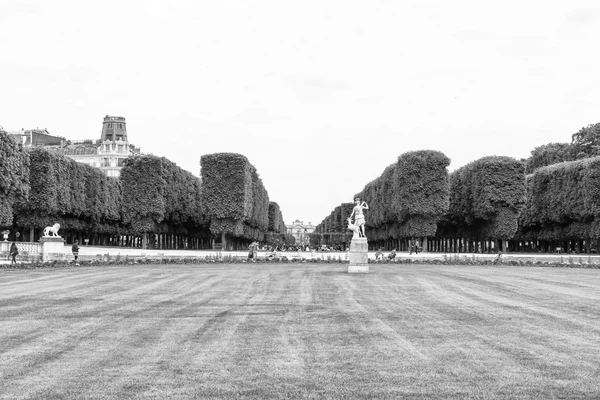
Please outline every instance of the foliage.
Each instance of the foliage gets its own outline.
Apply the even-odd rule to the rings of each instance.
[[[367,237],[371,240],[378,240],[392,238],[403,238],[417,236],[434,236],[437,229],[437,223],[447,211],[449,204],[448,166],[450,161],[442,152],[425,150],[405,153],[398,158],[397,162],[387,167],[380,176],[366,185],[362,191],[355,196],[368,203],[369,209],[364,211],[366,218]],[[352,212],[355,203],[344,203],[336,208],[315,228],[315,234],[311,236],[311,243],[337,244],[349,241],[352,235],[347,228],[347,219]],[[339,234],[334,237],[328,234]]]
[[[521,219],[521,232],[524,237],[535,238],[542,240],[556,240],[600,237],[600,156],[548,166],[538,169],[527,177],[528,196],[525,210]]]
[[[523,162],[507,157],[490,156],[481,158],[462,167],[452,173],[450,177],[450,207],[444,221],[441,225],[446,227],[445,231],[453,236],[458,236],[476,238],[512,238],[517,230],[519,216],[526,203],[526,188]]]
[[[367,229],[372,233],[366,235],[371,239],[399,238],[433,236],[437,229],[437,223],[447,211],[449,206],[449,185],[447,168],[450,162],[449,158],[439,151],[424,150],[404,153],[399,157],[397,162],[387,167],[379,178],[366,185],[362,192],[356,195],[368,203],[370,208],[366,220]]]
[[[12,225],[14,216],[13,207],[16,202],[22,202],[27,200],[30,188],[29,183],[29,155],[24,149],[22,145],[11,138],[7,133],[0,129],[0,226],[5,226]]]
[[[201,201],[202,191],[201,181],[191,173],[182,169],[168,159],[150,155],[129,157],[124,163],[120,178],[123,189],[123,221],[130,226],[132,231],[138,234],[145,232],[187,234],[199,233],[204,229],[205,219],[202,213]]]
[[[41,228],[56,223],[60,223],[62,229],[87,230],[93,230],[103,233],[118,232],[120,220],[120,184],[116,179],[107,177],[101,170],[75,161],[54,152],[41,148],[34,148],[29,150],[30,163],[29,180],[30,190],[28,199],[18,203],[16,221],[19,226],[26,227]]]
[[[545,166],[567,161],[571,161],[598,156],[600,155],[600,123],[595,123],[582,128],[577,132],[571,136],[572,140],[570,144],[564,143],[551,143],[538,147],[531,151],[531,155],[526,161],[526,173],[530,174],[536,169]]]
[[[572,135],[571,151],[572,155],[572,159],[579,159],[596,156],[600,155],[600,123],[595,123],[582,128],[576,133]]]
[[[260,256],[251,261],[244,257],[225,255],[211,255],[192,257],[159,257],[155,256],[145,257],[112,257],[108,260],[79,260],[76,265],[73,261],[25,262],[19,262],[15,264],[0,264],[0,269],[20,269],[24,270],[37,269],[81,268],[92,267],[169,264],[183,265],[196,264],[241,264],[250,263],[267,264],[280,263],[287,264],[306,263],[327,264],[332,263],[347,264],[347,260],[336,253],[319,253],[315,258],[281,256],[274,258]],[[397,257],[391,260],[385,258],[381,260],[368,259],[369,264],[453,265],[486,266],[499,265],[504,266],[570,268],[585,269],[600,269],[600,264],[594,262],[591,258],[585,259],[579,258],[575,260],[571,257],[562,257],[543,262],[539,261],[515,259],[489,258],[461,255],[448,256],[444,254],[441,258],[423,258]]]
[[[280,220],[281,212],[278,203],[274,202],[269,202],[269,211],[268,215],[269,219],[268,227],[268,231],[273,232],[280,232],[281,225]]]
[[[551,143],[537,147],[531,151],[531,156],[526,161],[526,173],[529,174],[538,168],[566,161],[570,161],[572,156],[571,151],[571,145],[567,143]]]
[[[149,155],[134,156],[125,160],[119,179],[109,178],[99,169],[75,161],[48,149],[36,148],[25,150],[4,132],[0,132],[0,207],[0,224],[12,225],[14,207],[17,225],[22,227],[41,228],[57,223],[64,229],[110,234],[154,232],[206,236],[209,223],[213,233],[222,232],[252,240],[263,240],[268,229],[276,233],[282,243],[293,244],[293,236],[286,234],[285,222],[277,203],[270,203],[267,192],[254,167],[241,155],[228,153],[203,156],[203,177],[209,190],[204,190],[204,182],[167,159]]]
[[[202,201],[204,213],[210,220],[210,229],[213,234],[226,234],[234,236],[240,236],[250,240],[262,240],[265,233],[269,227],[269,201],[268,194],[255,169],[243,155],[232,153],[217,153],[201,156],[201,172],[203,185],[202,196]]]
[[[163,164],[161,158],[150,155],[130,157],[124,161],[120,176],[123,192],[123,200],[122,204],[123,222],[131,226],[133,233],[158,232],[158,225],[165,219],[166,207],[165,193],[166,182],[163,176]]]

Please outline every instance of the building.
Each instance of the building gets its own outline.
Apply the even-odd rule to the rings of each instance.
[[[102,170],[109,176],[118,177],[125,159],[134,154],[139,154],[141,150],[128,142],[126,123],[125,117],[109,116],[104,117],[101,135],[100,139],[95,141],[91,140],[74,141],[60,149],[61,153],[68,157],[73,159],[78,162],[84,163],[98,168]]]
[[[74,141],[69,141],[62,137],[50,135],[46,129],[36,129],[6,132],[11,136],[26,147],[42,147],[52,149],[78,162],[84,163],[101,169],[109,176],[118,177],[124,161],[129,156],[140,153],[140,149],[134,146],[128,142],[125,117],[108,116],[104,117],[101,135],[100,139],[93,139]]]
[[[290,234],[295,237],[295,243],[302,245],[309,245],[309,234],[315,231],[315,227],[309,221],[308,224],[304,224],[304,222],[299,220],[295,220],[292,224],[286,224],[286,229],[288,234]]]
[[[8,134],[13,137],[16,141],[21,143],[27,147],[54,147],[59,148],[64,146],[67,142],[66,138],[51,135],[45,128],[43,129],[36,128],[27,130],[23,129],[19,131],[7,131]]]

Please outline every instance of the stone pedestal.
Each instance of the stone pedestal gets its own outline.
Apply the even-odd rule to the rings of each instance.
[[[45,236],[39,240],[42,245],[42,261],[44,262],[58,260],[62,260],[65,258],[64,247],[64,240],[61,236],[56,237],[52,236]]]
[[[350,248],[348,256],[350,262],[348,268],[348,273],[369,273],[368,254],[368,248],[367,239],[363,237],[353,238],[351,241]]]

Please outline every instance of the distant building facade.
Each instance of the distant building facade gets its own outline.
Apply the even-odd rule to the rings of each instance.
[[[45,128],[43,129],[36,128],[27,130],[23,129],[19,131],[7,131],[7,133],[20,143],[27,147],[54,147],[59,148],[65,145],[67,142],[65,138],[51,135]]]
[[[65,146],[60,149],[61,153],[68,157],[73,159],[78,162],[84,163],[101,169],[109,176],[118,177],[122,168],[125,159],[134,154],[139,154],[141,150],[128,142],[125,117],[111,116],[104,117],[101,135],[100,139],[95,141],[91,140],[75,141]]]
[[[45,129],[35,129],[16,131],[6,131],[11,137],[26,147],[42,147],[54,150],[78,162],[84,163],[100,169],[108,176],[118,177],[122,168],[125,159],[134,154],[140,154],[140,149],[134,146],[128,142],[125,117],[111,116],[104,117],[101,135],[100,139],[93,139],[74,141],[69,141],[62,137],[52,135]]]
[[[293,235],[295,238],[295,243],[302,245],[309,245],[309,234],[315,231],[315,226],[308,222],[308,224],[304,224],[304,221],[296,220],[290,224],[286,224],[287,233]]]

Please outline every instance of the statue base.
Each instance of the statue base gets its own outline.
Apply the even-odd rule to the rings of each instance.
[[[42,261],[44,262],[57,260],[61,260],[65,259],[64,246],[64,239],[59,236],[44,236],[39,240],[42,245]]]
[[[349,251],[348,256],[350,263],[348,267],[348,273],[369,273],[368,254],[368,245],[366,237],[359,237],[357,238],[352,238]]]

